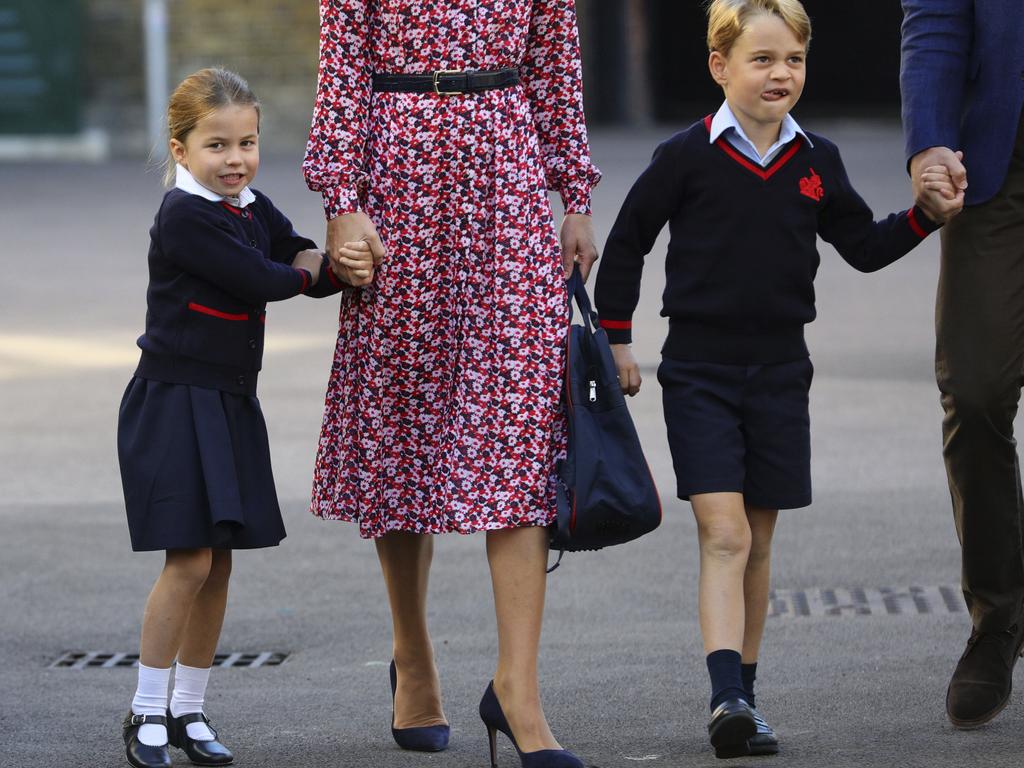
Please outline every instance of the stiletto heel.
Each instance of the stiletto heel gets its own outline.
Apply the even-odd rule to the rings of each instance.
[[[414,751],[436,752],[445,750],[449,746],[450,726],[442,725],[396,729],[394,725],[394,702],[397,686],[397,674],[394,659],[390,665],[390,679],[393,703],[392,722],[392,734],[395,741],[402,749]]]
[[[494,727],[487,725],[490,752],[491,768],[497,768],[497,731]]]
[[[501,731],[509,738],[519,757],[522,768],[585,768],[583,762],[570,751],[548,749],[524,753],[519,748],[494,690],[492,681],[488,686],[479,704],[479,714],[488,731],[492,768],[497,768],[496,755],[496,731]]]

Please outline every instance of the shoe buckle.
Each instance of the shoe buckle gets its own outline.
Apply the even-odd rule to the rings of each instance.
[[[141,715],[132,713],[133,714],[129,722],[131,726],[141,725],[145,724],[146,720],[146,715]]]

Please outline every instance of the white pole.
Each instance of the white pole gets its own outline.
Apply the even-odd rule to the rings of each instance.
[[[146,89],[148,138],[150,151],[157,155],[162,154],[165,137],[165,110],[169,96],[168,87],[168,43],[167,0],[144,0],[144,15],[143,19],[146,55]]]

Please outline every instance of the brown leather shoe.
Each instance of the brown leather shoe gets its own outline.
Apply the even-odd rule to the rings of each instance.
[[[947,690],[946,703],[947,714],[952,724],[958,729],[974,729],[990,721],[1006,706],[1011,693],[1013,668],[1024,644],[1024,623],[999,632],[980,632],[976,629],[972,631],[965,650],[958,663]]]

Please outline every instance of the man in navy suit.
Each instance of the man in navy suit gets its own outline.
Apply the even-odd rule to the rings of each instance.
[[[972,634],[954,672],[946,695],[947,714],[956,728],[975,728],[993,719],[1009,700],[1013,668],[1024,641],[1024,553],[1021,546],[1024,505],[1013,424],[1024,378],[1024,126],[1020,117],[1024,98],[1024,8],[1021,0],[904,0],[901,83],[908,164],[916,187],[925,166],[946,165],[965,200],[964,212],[944,227],[936,317],[937,338],[936,373],[945,415],[943,425],[944,455],[962,556],[962,586],[973,623]]]

